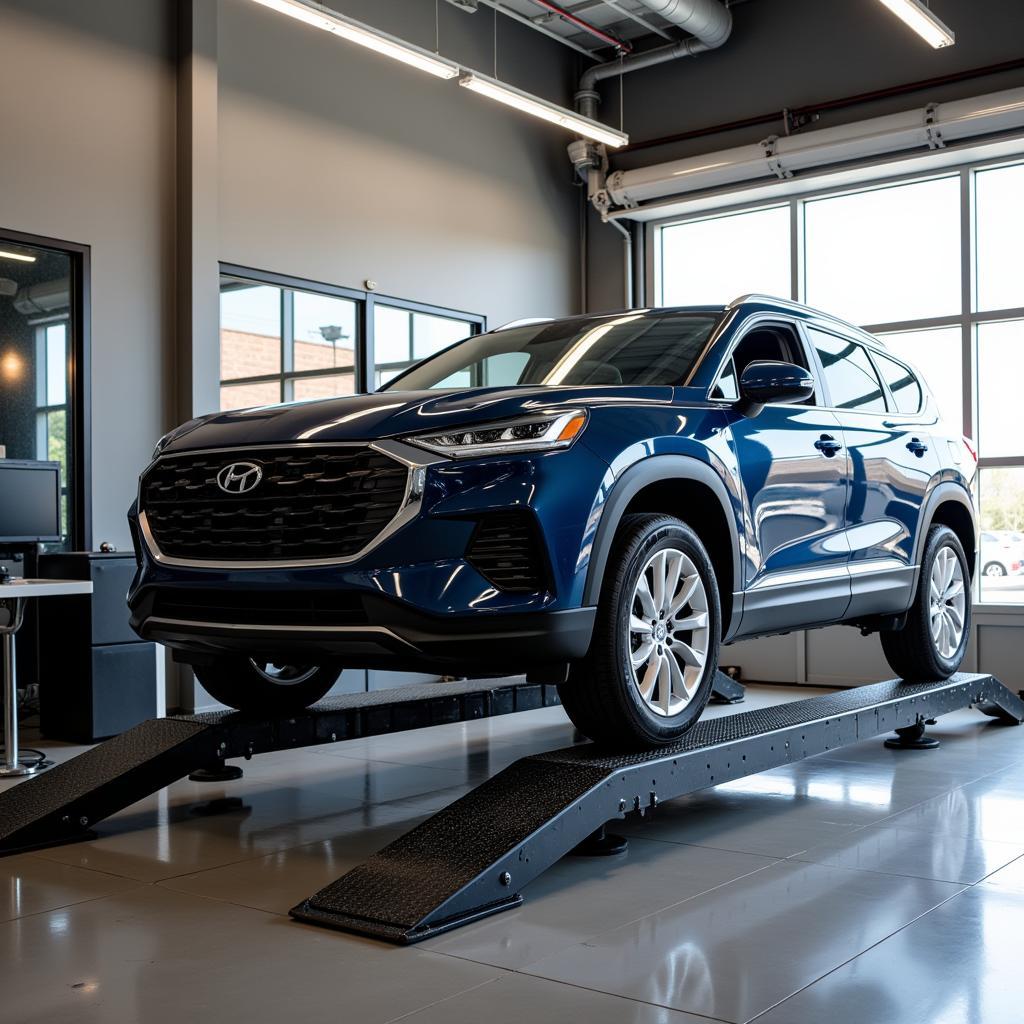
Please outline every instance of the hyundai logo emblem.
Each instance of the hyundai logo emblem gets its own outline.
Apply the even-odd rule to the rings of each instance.
[[[220,489],[229,494],[243,494],[253,490],[260,482],[262,478],[262,469],[256,464],[249,462],[236,462],[224,467],[217,474],[216,481]]]

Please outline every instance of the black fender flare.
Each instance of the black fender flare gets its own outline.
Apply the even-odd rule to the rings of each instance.
[[[977,534],[978,530],[976,512],[969,493],[962,485],[948,480],[937,484],[926,497],[920,520],[921,524],[915,542],[913,554],[913,563],[915,567],[915,586],[914,593],[916,593],[916,579],[919,574],[921,561],[928,532],[931,527],[934,514],[939,505],[948,501],[953,501],[963,506],[967,512],[973,525],[975,536],[975,550],[978,551]]]
[[[690,456],[674,454],[663,454],[645,457],[625,471],[614,484],[604,505],[592,547],[583,600],[583,605],[596,605],[599,599],[601,586],[614,537],[626,508],[635,495],[651,484],[673,479],[699,482],[707,486],[718,499],[731,537],[733,572],[732,590],[735,595],[742,590],[739,539],[736,524],[736,517],[726,485],[711,466]]]

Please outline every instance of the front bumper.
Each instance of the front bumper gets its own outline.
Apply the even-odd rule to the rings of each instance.
[[[140,567],[129,597],[132,626],[141,637],[168,645],[180,660],[196,661],[227,653],[336,657],[351,667],[468,673],[509,672],[584,657],[589,645],[595,609],[580,606],[588,562],[591,504],[607,466],[579,444],[568,451],[467,462],[445,461],[423,468],[416,509],[356,558],[314,563],[187,563],[162,557],[140,526],[137,511],[130,515]],[[479,523],[489,515],[512,512],[533,517],[542,549],[544,585],[533,591],[504,590],[467,556]]]
[[[297,657],[307,661],[322,658],[339,659],[348,667],[465,674],[515,674],[536,667],[583,658],[590,644],[596,608],[510,614],[466,616],[439,616],[392,604],[384,609],[382,601],[373,616],[379,621],[347,625],[281,625],[261,623],[217,623],[144,615],[132,623],[141,637],[169,646],[179,661],[198,663],[227,654],[265,657],[269,660]]]

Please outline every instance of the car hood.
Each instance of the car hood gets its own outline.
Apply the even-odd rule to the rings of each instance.
[[[672,400],[672,387],[587,386],[564,388],[538,387],[484,388],[451,391],[383,392],[310,402],[301,402],[213,414],[184,427],[163,450],[169,452],[218,447],[248,446],[294,442],[325,442],[380,439],[489,422],[561,408],[594,408],[611,405],[665,404]]]

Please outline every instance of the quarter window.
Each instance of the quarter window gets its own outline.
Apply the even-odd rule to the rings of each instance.
[[[876,355],[877,362],[899,412],[903,414],[914,414],[920,410],[922,402],[922,391],[918,380],[909,368],[885,356]]]
[[[850,340],[811,328],[809,332],[822,365],[825,379],[830,393],[832,407],[840,409],[884,413],[886,406],[883,389],[866,351],[862,346]]]

